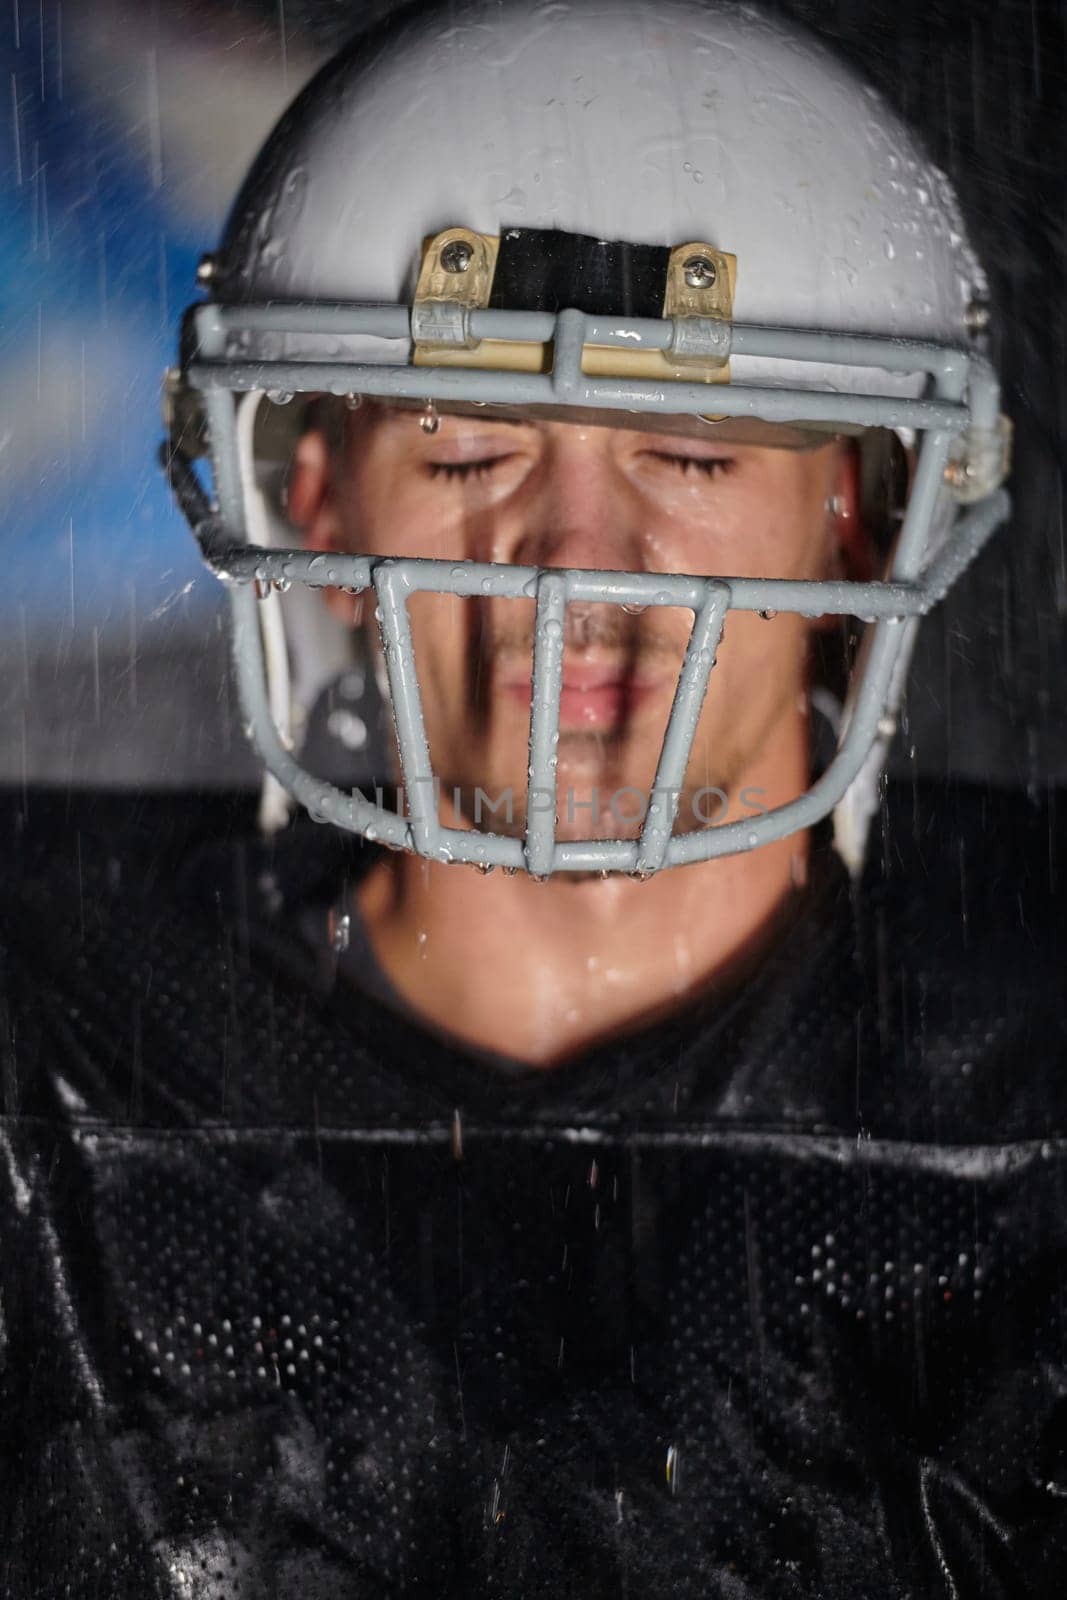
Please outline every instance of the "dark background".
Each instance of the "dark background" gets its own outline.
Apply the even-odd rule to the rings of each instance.
[[[203,571],[154,467],[159,372],[171,358],[178,312],[192,296],[196,257],[211,245],[245,166],[279,111],[328,53],[390,7],[326,0],[73,1],[13,4],[0,24],[0,55],[12,103],[0,156],[0,552],[0,782],[163,786],[254,781],[256,769],[234,717],[216,584]],[[996,357],[1016,434],[1013,519],[921,632],[896,769],[935,777],[947,772],[1035,790],[1067,781],[1067,543],[1064,530],[1065,332],[1064,314],[1067,8],[1024,0],[963,4],[805,3],[780,6],[853,59],[918,130],[955,183],[992,285]]]

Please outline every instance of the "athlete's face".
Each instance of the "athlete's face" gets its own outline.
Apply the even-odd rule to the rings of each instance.
[[[706,442],[628,429],[442,416],[437,432],[425,432],[414,412],[367,405],[351,417],[343,452],[331,458],[320,435],[308,434],[299,445],[289,508],[315,547],[385,555],[682,574],[820,578],[841,572],[841,548],[854,520],[850,456],[839,442],[809,452]],[[558,836],[633,836],[639,827],[641,793],[650,789],[693,617],[682,609],[653,607],[635,615],[616,605],[568,607],[558,753]],[[447,797],[459,790],[466,819],[497,831],[520,831],[524,824],[534,601],[419,594],[409,602],[415,653],[433,766]],[[795,615],[729,614],[696,736],[678,815],[679,830],[752,812],[740,791],[769,770],[777,744],[794,751],[806,730],[809,623]],[[728,801],[696,796],[701,789],[720,790]]]

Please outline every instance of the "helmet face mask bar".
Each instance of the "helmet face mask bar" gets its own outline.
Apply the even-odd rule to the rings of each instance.
[[[704,244],[617,246],[546,229],[521,239],[526,256],[510,248],[522,230],[507,230],[499,239],[462,226],[440,231],[426,246],[410,304],[226,294],[193,308],[187,316],[180,376],[171,388],[171,440],[164,450],[179,500],[207,561],[230,591],[233,654],[246,727],[267,769],[315,818],[424,857],[525,871],[540,880],[558,871],[642,875],[756,848],[827,817],[864,773],[880,770],[917,620],[935,605],[1005,516],[1008,425],[999,413],[998,381],[983,354],[960,343],[733,321],[734,259]],[[316,552],[251,543],[237,404],[244,393],[372,398],[424,407],[428,430],[437,410],[505,407],[530,416],[589,417],[642,426],[759,439],[767,424],[796,449],[837,435],[890,428],[918,443],[910,497],[884,578],[867,582],[582,569]],[[867,623],[834,759],[801,796],[761,814],[688,832],[675,832],[679,795],[728,612],[842,615]],[[632,839],[556,838],[556,754],[567,606],[603,604],[692,611],[693,622],[640,834]],[[535,601],[527,804],[524,837],[447,826],[440,819],[407,608],[413,593]],[[345,791],[303,769],[278,728],[260,637],[260,597],[293,585],[375,591],[407,815]],[[628,307],[621,311],[618,288],[590,283],[590,270],[560,272],[558,257],[571,247],[586,263],[591,245],[622,255]],[[208,507],[189,464],[199,411],[210,452],[218,511]],[[529,256],[547,258],[532,280],[506,287]],[[663,269],[653,300],[640,288],[651,261]],[[734,382],[729,363],[760,373],[759,381]],[[763,374],[772,362],[797,381],[767,382]],[[551,294],[540,293],[537,274],[558,279]]]
[[[1007,495],[976,480],[954,453],[960,440],[999,439],[998,384],[982,358],[929,345],[735,327],[734,350],[929,374],[933,393],[925,399],[736,388],[715,390],[719,414],[772,421],[913,429],[921,438],[913,488],[889,573],[879,581],[785,580],[556,569],[267,549],[241,542],[245,518],[236,440],[235,397],[239,392],[360,394],[448,402],[459,386],[452,370],[335,362],[238,363],[211,359],[212,344],[222,330],[291,330],[295,322],[324,333],[341,326],[354,335],[388,332],[407,311],[375,307],[317,308],[208,306],[193,313],[200,355],[186,368],[186,382],[201,393],[208,422],[221,516],[197,531],[206,560],[232,591],[235,663],[242,706],[252,739],[269,770],[312,814],[373,839],[439,859],[524,869],[540,877],[559,871],[647,872],[757,847],[827,816],[859,771],[880,731],[907,619],[925,616],[1007,513]],[[530,807],[526,840],[443,827],[439,824],[407,611],[409,595],[423,590],[455,595],[537,600],[530,749],[530,793],[555,794],[554,767],[566,605],[574,602],[687,607],[695,619],[641,839],[556,842],[553,806]],[[673,811],[726,615],[731,610],[852,615],[874,625],[849,723],[834,761],[807,794],[764,815],[672,838]],[[314,778],[282,746],[269,709],[257,618],[257,587],[296,584],[376,591],[409,817]],[[707,390],[684,384],[653,389],[641,381],[586,377],[581,370],[582,348],[605,337],[596,317],[567,309],[533,330],[551,335],[556,361],[547,375],[464,370],[464,392],[491,404],[604,406],[638,412],[689,412],[708,403]],[[948,470],[974,502],[936,556],[931,547],[934,507]],[[507,342],[521,342],[526,314],[487,310],[480,325]],[[623,330],[653,344],[668,337],[662,327],[633,319]]]

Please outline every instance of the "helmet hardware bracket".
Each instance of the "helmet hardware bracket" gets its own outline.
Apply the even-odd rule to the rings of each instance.
[[[552,370],[552,345],[539,341],[478,339],[472,335],[471,315],[490,306],[500,238],[453,226],[425,240],[411,316],[414,365],[542,373]],[[713,383],[728,383],[736,257],[697,240],[671,249],[665,275],[662,317],[671,323],[671,337],[665,349],[628,349],[620,345],[585,344],[580,367],[587,376]]]
[[[426,356],[476,351],[484,342],[471,335],[470,312],[488,308],[499,246],[498,238],[453,226],[424,241],[422,261],[413,303],[412,328],[416,364],[420,364],[420,351]]]

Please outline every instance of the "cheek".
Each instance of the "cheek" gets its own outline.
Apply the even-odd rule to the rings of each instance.
[[[407,608],[411,627],[417,666],[420,670],[420,688],[424,699],[435,694],[442,687],[449,693],[453,692],[456,673],[460,670],[471,648],[471,602],[454,596],[421,591],[411,596]],[[430,669],[424,675],[421,669],[424,665]]]
[[[817,523],[795,516],[782,518],[766,530],[766,535],[756,544],[753,554],[758,564],[753,570],[753,575],[792,579],[814,580],[829,576],[828,543],[822,528]]]
[[[809,473],[800,469],[795,459],[783,457],[775,471],[768,471],[764,479],[747,486],[743,510],[746,526],[745,540],[753,575],[791,577],[814,575],[823,543],[824,516],[818,512],[818,495],[814,492]]]
[[[650,517],[647,545],[653,569],[700,574],[748,577],[820,577],[829,569],[821,500],[806,475],[787,460],[779,466],[757,472],[743,469],[738,475],[712,483],[685,482],[659,496],[654,515]]]
[[[349,475],[344,505],[344,520],[346,540],[351,548],[373,555],[429,557],[452,553],[445,548],[439,497],[433,493],[433,483],[407,470],[401,471],[372,457],[360,463]]]
[[[754,613],[737,613],[729,615],[710,683],[705,709],[711,719],[726,716],[737,724],[783,702],[796,701],[807,680],[808,671],[810,622],[794,614],[782,613],[765,619]]]
[[[473,504],[445,488],[430,476],[406,470],[382,474],[370,470],[352,475],[345,511],[346,538],[350,547],[369,554],[439,559],[447,561],[482,560],[508,560],[511,547],[508,515],[498,507]]]
[[[460,723],[474,711],[489,685],[488,672],[494,649],[506,642],[522,652],[532,631],[533,607],[527,602],[496,602],[431,592],[421,592],[410,596],[408,610],[421,697],[428,725],[436,718]],[[528,627],[520,613],[528,614]],[[532,646],[524,652],[532,659]]]
[[[794,748],[795,733],[806,713],[807,661],[806,626],[802,619],[783,614],[766,621],[756,615],[737,613],[727,618],[727,629],[720,646],[694,743],[694,764],[689,770],[699,775],[702,761],[707,775],[702,781],[713,783],[737,782],[745,763],[757,756],[774,762]]]

